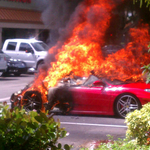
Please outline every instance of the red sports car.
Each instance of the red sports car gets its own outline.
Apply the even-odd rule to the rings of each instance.
[[[126,114],[136,109],[140,109],[141,108],[143,104],[150,102],[150,84],[147,84],[143,82],[135,82],[137,83],[129,82],[124,82],[117,80],[111,81],[107,79],[102,78],[102,79],[94,75],[90,75],[85,81],[83,84],[78,85],[74,82],[71,81],[69,85],[64,84],[57,87],[51,88],[50,89],[48,93],[48,103],[44,105],[46,109],[51,110],[55,107],[57,107],[64,112],[68,112],[71,114],[80,114],[101,115],[116,115],[120,117],[125,118]],[[33,94],[36,95],[35,97],[31,96],[34,91],[29,91],[28,93],[24,95],[24,99],[26,99],[24,105],[26,109],[40,109],[41,107],[42,100],[40,97],[40,93],[38,94]],[[13,103],[15,102],[14,98],[12,98],[11,101]]]
[[[69,88],[72,93],[74,102],[74,106],[72,111],[71,112],[71,113],[82,114],[93,114],[112,115],[116,115],[124,118],[126,115],[128,113],[135,110],[135,109],[139,109],[143,106],[142,105],[148,102],[150,102],[150,84],[143,83],[139,82],[135,83],[125,82],[114,80],[116,81],[112,81],[105,79],[99,79],[98,77],[91,75],[87,80],[82,86],[73,87]]]

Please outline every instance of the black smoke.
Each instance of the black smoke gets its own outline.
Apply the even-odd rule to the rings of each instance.
[[[42,19],[47,29],[50,29],[50,36],[48,40],[48,45],[49,43],[50,47],[54,45],[55,45],[60,35],[61,30],[65,27],[68,22],[70,18],[70,17],[75,10],[79,3],[83,1],[84,0],[49,0],[48,4],[47,2],[47,7],[45,9],[42,14]]]

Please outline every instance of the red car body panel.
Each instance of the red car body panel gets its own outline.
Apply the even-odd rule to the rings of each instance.
[[[150,89],[150,84],[143,83],[137,82],[138,83],[133,83],[118,85],[113,85],[109,84],[106,86],[96,87],[92,86],[92,87],[83,86],[75,87],[71,87],[70,90],[72,92],[74,103],[74,107],[72,111],[69,113],[74,114],[86,114],[105,115],[114,115],[114,105],[115,101],[120,95],[127,94],[131,94],[138,98],[142,106],[143,105],[149,102],[150,102],[150,92],[143,91],[146,89]]]

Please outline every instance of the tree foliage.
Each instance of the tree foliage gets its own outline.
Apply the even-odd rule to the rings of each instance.
[[[140,6],[141,8],[143,4],[146,3],[146,6],[149,7],[150,5],[150,0],[133,0],[134,4],[137,2],[140,2]]]

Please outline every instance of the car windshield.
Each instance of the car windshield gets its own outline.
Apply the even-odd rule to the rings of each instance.
[[[120,85],[124,84],[135,83],[134,81],[130,80],[122,81],[117,79],[111,80],[105,78],[101,80],[103,81],[103,82],[114,85]],[[139,82],[144,82],[142,81],[136,81]]]
[[[35,50],[38,51],[48,51],[49,48],[48,45],[42,42],[34,42],[36,43],[31,43]]]
[[[92,85],[93,82],[99,80],[100,80],[106,84],[116,85],[120,85],[125,84],[133,83],[133,81],[122,81],[117,79],[113,80],[111,80],[104,78],[100,78],[94,75],[90,75],[87,80],[83,83],[83,86],[87,86]]]
[[[99,80],[99,78],[98,77],[94,75],[90,75],[87,80],[83,83],[83,86],[89,86],[95,81]]]

